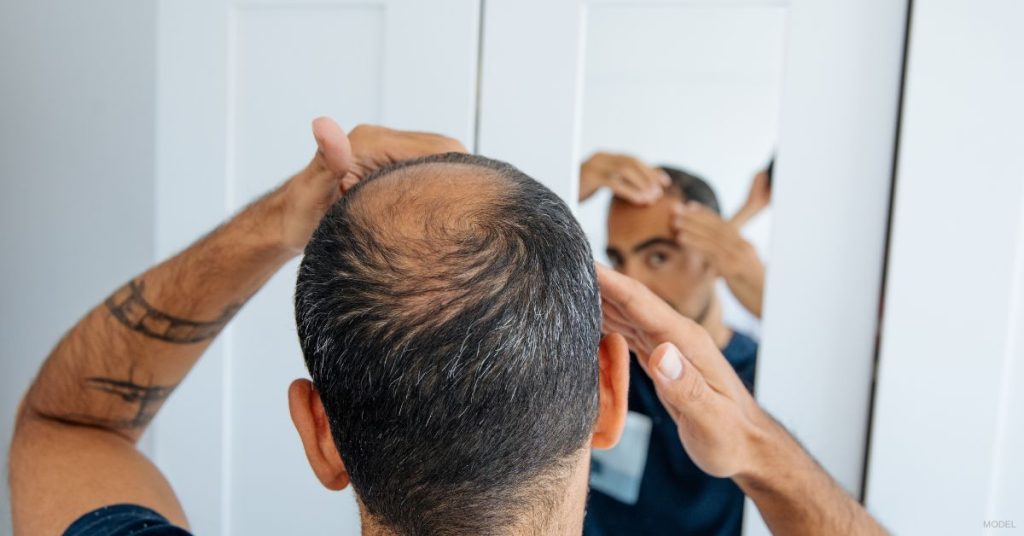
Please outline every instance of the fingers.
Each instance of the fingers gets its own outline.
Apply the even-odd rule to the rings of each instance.
[[[687,453],[702,470],[714,476],[725,478],[736,474],[743,466],[746,455],[743,443],[745,419],[742,414],[736,397],[727,392],[720,391],[685,354],[671,344],[665,344],[658,347],[652,355],[647,372],[651,376],[659,399],[677,426],[679,436]]]
[[[643,177],[635,171],[623,169],[613,174],[609,181],[609,185],[613,192],[614,196],[636,205],[648,205],[655,201],[661,196],[662,192],[658,189],[647,188],[643,183]]]
[[[660,198],[669,182],[668,176],[661,170],[648,166],[636,158],[624,156],[619,158],[614,174],[612,188],[618,196],[636,204],[649,204]]]
[[[699,247],[703,252],[716,251],[720,254],[734,248],[740,247],[742,240],[737,229],[710,210],[691,202],[685,205],[677,205],[673,207],[673,214],[671,224],[676,241],[685,246],[688,242],[692,247]]]
[[[587,198],[602,185],[612,189],[614,196],[631,203],[645,205],[653,202],[659,199],[670,182],[668,175],[660,169],[654,168],[631,156],[597,152],[581,165],[581,199]]]
[[[348,138],[335,121],[327,117],[319,117],[313,121],[312,126],[314,136],[318,149],[314,162],[327,169],[337,176],[344,176],[352,166],[352,149]]]
[[[466,148],[457,140],[438,134],[395,130],[373,125],[359,125],[349,133],[352,148],[353,164],[349,170],[355,181],[362,180],[378,169],[399,162],[426,156],[451,152],[467,153]]]
[[[600,264],[596,264],[599,284],[601,293],[603,318],[608,324],[608,330],[622,333],[630,342],[633,349],[648,355],[657,345],[668,340],[684,347],[689,344],[694,344],[705,338],[710,339],[705,331],[692,321],[682,316],[641,283]]]
[[[608,333],[619,333],[624,336],[632,349],[637,352],[642,364],[646,364],[659,345],[666,342],[674,344],[701,373],[723,389],[743,389],[742,383],[705,330],[691,320],[682,316],[642,284],[603,265],[596,264],[598,279],[602,298],[603,332]]]
[[[657,335],[670,330],[682,317],[642,284],[599,263],[596,266],[602,301],[609,306],[611,311],[618,315],[618,320],[628,323],[640,331]]]
[[[722,232],[726,231],[729,224],[714,212],[694,201],[691,201],[685,204],[680,203],[673,205],[672,209],[673,219],[673,225],[677,227],[689,226],[697,228],[705,229],[709,231]]]
[[[659,395],[673,416],[682,416],[691,411],[693,407],[705,401],[712,389],[700,371],[671,343],[663,343],[656,348],[649,358],[648,363],[649,373],[654,381]]]

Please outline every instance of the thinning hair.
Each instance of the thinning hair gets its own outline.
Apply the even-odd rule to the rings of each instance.
[[[719,201],[714,190],[706,180],[688,171],[678,168],[665,165],[658,167],[670,177],[670,189],[682,197],[684,201],[694,201],[721,215],[721,211]]]
[[[335,441],[360,501],[374,519],[398,534],[502,534],[528,517],[548,516],[564,498],[564,481],[590,438],[598,407],[598,349],[601,322],[598,287],[587,240],[565,203],[544,186],[508,164],[476,156],[452,153],[410,161],[381,170],[360,183],[330,210],[308,244],[299,271],[295,299],[297,327],[306,363],[323,403]]]

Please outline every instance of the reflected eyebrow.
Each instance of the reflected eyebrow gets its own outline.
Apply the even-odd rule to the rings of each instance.
[[[678,243],[671,239],[662,237],[654,237],[643,242],[633,247],[633,253],[638,253],[645,249],[653,246],[660,245],[675,249],[681,249],[681,247]]]

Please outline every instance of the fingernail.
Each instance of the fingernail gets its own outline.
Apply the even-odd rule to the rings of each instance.
[[[670,346],[665,355],[659,363],[658,368],[660,374],[670,380],[677,380],[682,374],[683,365],[680,354],[674,346]]]

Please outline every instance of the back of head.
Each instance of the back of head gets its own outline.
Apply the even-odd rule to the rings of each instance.
[[[324,405],[337,446],[361,502],[375,521],[399,534],[495,534],[557,508],[570,467],[586,447],[596,417],[598,390],[597,349],[600,337],[600,305],[591,254],[582,231],[563,202],[542,185],[507,164],[469,155],[448,154],[408,162],[380,171],[354,188],[328,213],[308,245],[298,275],[295,316],[306,363]]]
[[[670,177],[670,184],[669,189],[682,197],[684,201],[694,201],[721,215],[719,202],[714,190],[704,179],[687,171],[678,168],[667,166],[658,167]]]

